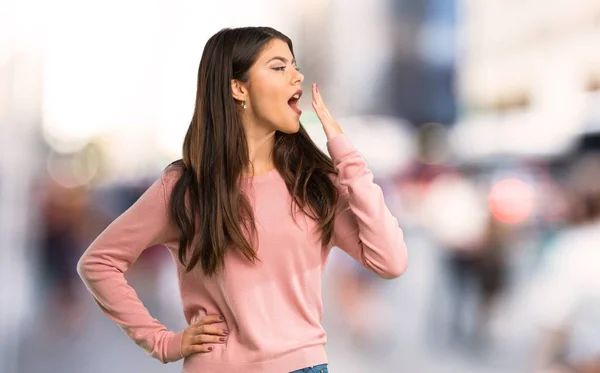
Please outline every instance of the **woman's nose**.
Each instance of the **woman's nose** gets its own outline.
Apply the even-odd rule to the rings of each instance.
[[[294,84],[298,83],[302,83],[304,80],[304,76],[301,72],[297,71],[296,72],[296,76],[295,74],[293,82]]]

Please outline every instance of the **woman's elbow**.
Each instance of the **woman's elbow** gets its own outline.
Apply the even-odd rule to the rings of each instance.
[[[98,266],[102,266],[97,259],[97,257],[89,255],[86,251],[79,259],[76,266],[76,270],[80,277],[84,282],[92,276],[94,272],[97,272]]]
[[[393,257],[388,263],[385,270],[380,273],[380,277],[384,279],[389,280],[397,278],[404,274],[408,268],[408,259],[407,250],[405,245],[403,245],[402,248],[397,251],[398,255],[393,256]]]
[[[81,256],[77,263],[76,268],[77,272],[82,279],[85,279],[87,274],[89,270],[89,262],[84,254],[83,256]]]

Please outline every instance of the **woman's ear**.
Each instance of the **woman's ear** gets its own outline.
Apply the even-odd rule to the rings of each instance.
[[[248,100],[248,91],[246,85],[242,82],[238,80],[232,78],[231,82],[231,86],[233,97],[235,100],[239,101],[244,102]]]

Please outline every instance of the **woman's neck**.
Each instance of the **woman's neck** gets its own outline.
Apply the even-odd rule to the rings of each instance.
[[[246,170],[246,174],[257,176],[269,172],[274,168],[273,153],[275,138],[275,131],[267,132],[251,131],[247,131],[246,135],[248,146],[250,163]]]

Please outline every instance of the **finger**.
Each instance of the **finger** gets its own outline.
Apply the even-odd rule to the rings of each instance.
[[[201,334],[205,334],[216,335],[225,336],[229,333],[227,329],[221,326],[211,325],[201,325],[194,329],[196,335]]]
[[[318,90],[318,86],[316,83],[312,83],[312,102],[313,106],[315,109],[319,109],[323,106],[323,102],[319,92]]]
[[[210,352],[213,350],[213,346],[208,345],[204,344],[197,344],[199,345],[194,345],[190,346],[192,353],[205,353]]]
[[[312,89],[313,101],[313,102],[317,104],[317,106],[325,108],[324,102],[322,97],[319,91],[317,83],[313,83]]]
[[[324,121],[329,122],[334,120],[324,103],[321,95],[318,90],[318,85],[315,83],[313,83],[312,91],[313,97],[312,105],[315,111],[322,123]]]
[[[317,107],[328,113],[329,113],[322,96],[318,88],[318,84],[317,83],[313,83],[313,104]]]
[[[198,326],[223,322],[225,318],[219,315],[207,315],[203,317],[200,320],[194,324],[194,326]]]
[[[193,344],[216,343],[225,343],[227,339],[226,337],[215,335],[201,334],[194,336],[191,340]]]

